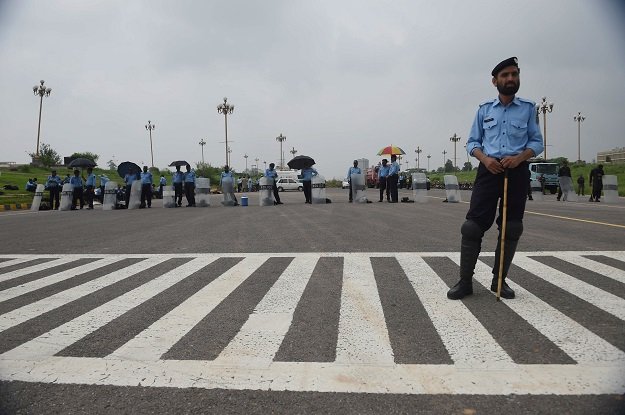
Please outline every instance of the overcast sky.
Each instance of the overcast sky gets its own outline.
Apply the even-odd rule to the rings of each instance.
[[[625,146],[625,13],[618,0],[441,1],[299,0],[271,1],[212,1],[66,0],[60,1],[0,0],[0,161],[28,162],[36,146],[39,100],[31,91],[41,78],[53,93],[43,101],[41,139],[64,156],[88,150],[100,155],[100,166],[112,159],[150,165],[150,141],[144,125],[150,120],[157,126],[153,133],[154,165],[163,168],[173,160],[201,161],[200,139],[205,139],[204,161],[219,167],[225,163],[224,118],[215,109],[225,96],[236,107],[227,121],[232,166],[239,171],[245,170],[245,153],[249,164],[280,161],[280,145],[274,138],[282,133],[288,138],[283,145],[286,161],[292,149],[315,158],[318,170],[327,177],[343,177],[354,158],[369,158],[371,165],[378,162],[377,150],[392,143],[408,152],[409,167],[415,167],[415,148],[421,147],[420,165],[435,168],[443,164],[443,150],[453,160],[454,145],[449,139],[456,132],[462,139],[457,146],[458,165],[467,160],[464,146],[478,104],[496,96],[489,71],[501,60],[518,55],[521,72],[521,88],[518,95],[538,102],[544,95],[555,107],[547,117],[548,157],[563,156],[577,160],[577,124],[572,120],[579,110],[586,118],[581,128],[581,158],[591,162],[599,151]]]

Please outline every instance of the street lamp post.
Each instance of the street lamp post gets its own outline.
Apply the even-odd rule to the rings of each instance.
[[[420,154],[422,151],[419,146],[418,146],[415,152],[417,155],[417,160],[416,158],[417,166],[417,171],[420,167]]]
[[[258,166],[259,158],[255,158],[256,168],[257,169],[255,173],[256,174],[258,174]]]
[[[454,168],[456,172],[457,170],[457,159],[456,146],[457,142],[461,139],[455,132],[454,134],[450,139],[454,144]]]
[[[229,165],[229,154],[228,139],[227,116],[228,114],[232,114],[234,109],[234,105],[228,104],[226,96],[225,98],[224,96],[223,103],[217,106],[218,114],[224,114],[225,120],[225,147],[226,165]]]
[[[249,156],[246,154],[244,154],[245,162],[245,171],[247,174],[248,170],[248,167],[247,160]]]
[[[40,80],[40,85],[34,85],[33,90],[34,95],[40,96],[39,120],[38,123],[37,143],[36,147],[35,158],[38,159],[39,157],[40,128],[41,124],[42,105],[43,97],[46,96],[46,97],[50,96],[51,92],[51,88],[44,87],[44,80]]]
[[[286,142],[286,136],[283,136],[282,132],[276,139],[279,143],[280,141],[280,167],[282,171],[284,168],[284,159],[282,147],[282,144],[285,140]]]
[[[585,117],[581,115],[581,112],[578,112],[578,116],[574,116],[574,122],[575,120],[578,124],[578,162],[581,161],[580,139],[580,135],[581,129],[580,125],[585,119]]]
[[[554,104],[552,103],[547,103],[546,97],[542,97],[541,103],[536,105],[537,117],[541,112],[543,115],[543,128],[544,150],[544,159],[547,160],[547,135],[546,131],[547,125],[546,118],[546,114],[552,112]]]
[[[428,163],[427,166],[428,166],[427,169],[429,173],[430,169],[430,160],[431,156],[429,153],[427,156],[428,161],[426,162]]]
[[[292,150],[289,151],[292,155],[294,158],[296,153],[297,155],[297,151],[293,146]]]
[[[202,138],[199,143],[200,147],[201,145],[202,162],[203,166],[205,164],[204,157],[203,149],[206,144],[206,143]]]
[[[152,169],[154,167],[153,154],[152,135],[152,130],[156,129],[155,128],[155,124],[151,124],[151,121],[149,120],[147,125],[145,125],[146,130],[148,130],[149,134],[150,141],[151,155],[151,165]]]

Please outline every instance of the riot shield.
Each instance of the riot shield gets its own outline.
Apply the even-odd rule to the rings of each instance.
[[[163,186],[163,194],[162,198],[163,202],[163,207],[166,208],[173,208],[176,206],[175,199],[175,191],[173,186]]]
[[[43,194],[45,186],[42,184],[38,184],[36,188],[31,207],[30,211],[38,211],[40,207]]]
[[[196,206],[201,207],[206,207],[210,206],[210,178],[197,178],[196,181],[195,196],[196,194]]]
[[[104,195],[102,209],[105,210],[114,210],[116,206],[117,198],[117,183],[113,181],[108,181],[105,185]]]
[[[72,185],[68,183],[67,183],[63,185],[61,194],[60,205],[59,209],[62,211],[66,211],[71,210],[72,205],[73,191]]]
[[[227,206],[234,206],[236,202],[234,196],[234,182],[233,178],[229,177],[224,177],[221,184],[224,200],[222,201],[222,205]]]
[[[317,175],[312,177],[311,183],[311,187],[312,204],[326,204],[326,184],[324,176]]]
[[[415,202],[422,203],[427,203],[427,179],[425,173],[412,173],[412,181],[413,197]]]
[[[573,201],[573,202],[577,201],[577,195],[576,195],[571,177],[564,176],[559,177],[559,182],[560,188],[562,192],[562,200],[565,201]]]
[[[140,206],[141,190],[142,184],[140,180],[134,180],[132,183],[131,188],[129,204],[128,209],[138,209]]]
[[[367,203],[366,193],[365,176],[361,173],[359,174],[351,174],[351,182],[353,198],[353,201],[357,203]]]
[[[542,201],[544,200],[542,188],[540,181],[536,180],[530,181],[532,199],[538,201]]]
[[[602,180],[603,186],[604,199],[603,200],[607,203],[618,203],[618,181],[616,175],[604,175]]]
[[[451,203],[456,203],[461,202],[461,199],[457,177],[453,175],[444,175],[444,179],[447,201]]]
[[[261,177],[259,180],[259,206],[274,206],[273,187],[273,178]]]

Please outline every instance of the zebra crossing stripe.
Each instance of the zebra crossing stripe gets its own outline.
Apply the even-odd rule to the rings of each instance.
[[[6,261],[2,262],[0,262],[0,268],[10,267],[13,266],[21,264],[32,260],[32,258],[28,257],[21,257],[23,258],[18,258],[10,259]],[[52,259],[54,258],[49,258]]]
[[[142,271],[160,264],[166,261],[167,257],[153,257],[124,268],[103,276],[94,280],[61,292],[22,307],[7,313],[0,315],[0,331],[3,331],[50,311],[55,309],[87,295],[131,276]]]
[[[62,258],[60,258],[27,267],[17,270],[2,274],[0,274],[0,282],[6,281],[26,275],[45,270],[50,268],[69,263],[81,258],[80,256],[65,256]]]
[[[504,301],[504,305],[508,307],[533,326],[578,363],[588,365],[625,364],[625,353],[549,305],[528,291],[511,280],[507,279],[508,284],[515,290],[516,299],[511,301]],[[492,268],[479,260],[475,270],[474,279],[484,286],[489,289],[492,281]],[[459,254],[452,258],[459,263]]]
[[[563,254],[553,255],[562,260],[586,269],[588,269],[619,282],[625,284],[625,271],[619,269],[594,260],[581,256]]]
[[[524,255],[515,258],[514,263],[518,266],[531,273],[538,276],[551,283],[564,289],[572,294],[617,317],[622,320],[625,320],[625,300],[621,298],[582,281],[532,259]]]

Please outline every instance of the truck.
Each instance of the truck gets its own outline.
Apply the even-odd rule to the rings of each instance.
[[[538,181],[541,175],[543,176],[544,180],[544,188],[549,190],[551,194],[555,194],[559,185],[558,174],[558,170],[559,166],[557,163],[541,162],[535,162],[529,161],[530,180],[534,181]]]

